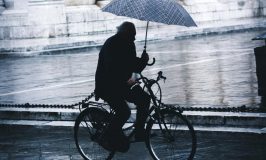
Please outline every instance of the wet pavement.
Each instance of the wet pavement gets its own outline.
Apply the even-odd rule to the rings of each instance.
[[[155,66],[147,67],[143,74],[149,77],[154,77],[159,70],[162,70],[167,78],[166,83],[161,83],[163,94],[163,101],[166,103],[178,103],[190,105],[224,107],[233,107],[245,105],[250,106],[257,106],[261,99],[257,95],[257,82],[255,70],[255,59],[253,49],[258,46],[264,45],[264,41],[252,41],[251,39],[266,30],[262,31],[254,31],[237,33],[233,33],[194,37],[179,40],[148,42],[148,53],[157,60]],[[17,104],[25,103],[36,104],[71,104],[79,102],[90,94],[94,89],[94,75],[98,56],[99,48],[95,47],[84,50],[75,50],[53,54],[31,55],[4,56],[0,57],[0,103]],[[143,42],[137,42],[137,46],[138,54],[142,54]]]
[[[77,150],[73,138],[73,131],[72,127],[54,129],[48,128],[34,128],[30,127],[26,128],[20,128],[19,126],[16,128],[5,130],[1,130],[0,135],[0,160],[71,160],[78,160],[82,159]],[[198,144],[197,151],[195,157],[198,160],[207,160],[211,159],[220,160],[264,160],[266,156],[266,138],[265,134],[232,133],[228,132],[197,132]],[[126,153],[120,153],[116,154],[114,159],[129,160],[133,159],[138,160],[150,160],[151,158],[148,151],[145,147],[144,143],[139,142],[131,145],[130,150]]]

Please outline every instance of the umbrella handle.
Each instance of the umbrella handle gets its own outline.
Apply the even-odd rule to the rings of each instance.
[[[147,63],[148,66],[150,66],[154,65],[155,61],[156,61],[154,57],[153,56],[153,60],[152,63]]]
[[[153,58],[153,59],[151,63],[147,63],[148,66],[150,66],[154,65],[155,61],[156,61],[154,57]],[[144,48],[143,53],[147,54],[146,49],[145,50]]]

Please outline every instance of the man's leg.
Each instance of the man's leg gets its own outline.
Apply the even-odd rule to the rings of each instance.
[[[123,126],[129,118],[131,113],[131,111],[126,102],[122,97],[116,96],[111,97],[113,98],[108,98],[106,101],[115,112],[115,114],[111,121],[109,128],[112,131],[122,131],[122,128]]]
[[[126,152],[129,148],[129,141],[125,135],[124,134],[122,130],[123,125],[124,125],[130,116],[131,112],[131,111],[126,102],[122,97],[116,96],[112,96],[112,97],[104,99],[110,106],[113,110],[114,110],[115,114],[110,123],[110,125],[104,135],[104,137],[103,139],[107,142],[102,143],[104,148],[108,150],[114,150],[122,152]],[[104,145],[104,143],[109,143],[108,145]]]
[[[150,103],[150,97],[145,91],[144,92],[140,86],[135,86],[130,92],[130,93],[127,98],[128,101],[134,103],[137,107],[136,124],[136,136],[135,134],[136,139],[141,140],[145,139],[144,138],[145,129],[144,131],[144,129],[146,120],[148,116],[148,114]]]

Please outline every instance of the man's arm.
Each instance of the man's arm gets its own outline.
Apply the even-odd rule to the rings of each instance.
[[[136,57],[136,58],[135,62],[136,60],[135,66],[136,66],[134,71],[138,73],[142,72],[146,66],[149,60],[149,57],[145,50],[144,50],[141,56],[141,58]]]

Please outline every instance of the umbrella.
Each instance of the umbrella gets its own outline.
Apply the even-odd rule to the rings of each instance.
[[[147,32],[148,30],[149,21],[162,23],[172,25],[177,25],[189,27],[192,26],[197,26],[196,24],[189,14],[181,5],[177,3],[177,0],[113,0],[103,8],[102,7],[102,11],[107,12],[109,12],[119,16],[124,16],[133,18],[145,21],[147,21],[147,23],[145,39],[144,51],[146,51]]]

